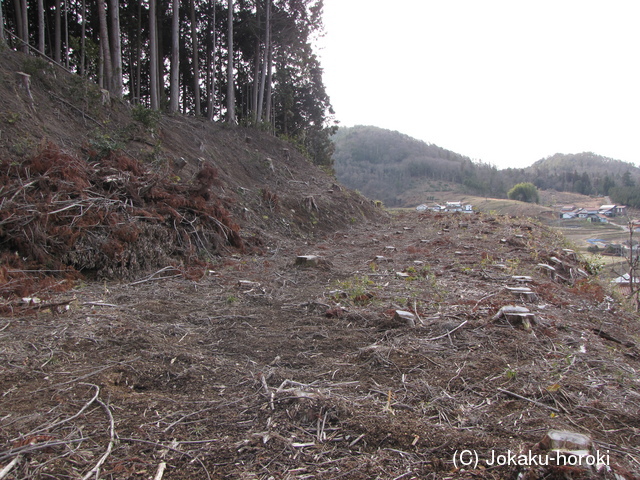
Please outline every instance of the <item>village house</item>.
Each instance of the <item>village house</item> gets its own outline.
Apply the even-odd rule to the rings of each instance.
[[[418,205],[416,208],[417,211],[422,212],[429,210],[436,212],[454,212],[473,213],[473,205],[469,204],[464,204],[461,202],[448,202],[444,205],[436,204],[429,206],[425,204]]]
[[[626,206],[622,205],[601,205],[599,209],[599,213],[605,215],[609,217],[623,216],[627,214]]]
[[[620,205],[601,205],[599,209],[589,209],[573,206],[575,205],[565,205],[560,208],[560,219],[573,219],[578,218],[583,219],[587,219],[593,222],[608,223],[610,218],[618,216],[623,216],[627,214],[626,206]]]
[[[614,217],[616,214],[616,205],[601,205],[599,209],[599,213],[610,217]]]
[[[611,281],[615,284],[619,292],[624,295],[629,296],[633,293],[632,291],[631,276],[627,273]],[[633,281],[633,289],[637,288],[640,284],[640,278],[634,276]]]
[[[457,202],[447,202],[445,206],[445,210],[443,211],[450,212],[464,212],[469,213],[473,211],[473,206],[469,204],[463,204],[463,203],[459,201]]]
[[[580,210],[581,212],[582,208],[578,208],[572,205],[567,205],[569,206],[565,206],[561,207],[560,212],[560,218],[563,219],[573,219],[577,217]]]

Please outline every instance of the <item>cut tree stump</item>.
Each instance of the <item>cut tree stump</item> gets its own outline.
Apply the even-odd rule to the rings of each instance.
[[[27,94],[29,100],[29,104],[31,108],[35,111],[34,101],[33,97],[31,93],[30,86],[31,80],[30,82],[31,75],[23,72],[15,72],[19,77],[21,85],[25,90]]]
[[[546,273],[549,278],[554,279],[556,274],[556,269],[550,265],[542,263],[539,263],[537,266],[545,273]]]
[[[550,430],[540,442],[540,447],[545,450],[574,451],[590,451],[592,444],[592,442],[589,436],[575,432],[559,430]]]
[[[413,313],[406,311],[400,310],[396,310],[394,314],[394,320],[399,322],[403,322],[407,324],[407,326],[412,327],[412,328],[416,326],[415,317]]]
[[[299,266],[308,267],[316,267],[321,263],[322,258],[316,255],[301,255],[296,258],[295,265]]]
[[[494,321],[503,318],[513,326],[529,332],[532,330],[532,325],[535,324],[535,315],[532,313],[525,307],[510,305],[502,307],[493,318]]]
[[[530,288],[526,287],[511,287],[507,286],[506,289],[516,296],[522,298],[525,302],[532,303],[537,301],[537,297],[536,293],[531,290]]]
[[[533,280],[531,276],[512,276],[512,279],[515,281],[523,283],[529,283]]]

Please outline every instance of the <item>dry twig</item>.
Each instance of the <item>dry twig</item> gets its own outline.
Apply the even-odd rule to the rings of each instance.
[[[497,390],[502,392],[513,397],[533,403],[534,405],[548,409],[556,413],[561,413],[560,409],[555,408],[532,399],[528,398],[507,390],[501,388],[497,388]]]
[[[466,324],[468,321],[467,319],[460,324],[456,327],[444,334],[436,337],[425,339],[423,340],[428,341],[433,341],[441,339],[445,337],[447,337],[452,333],[456,331]]]
[[[28,433],[27,435],[33,435],[47,430],[51,430],[76,418],[80,416],[97,398],[100,392],[100,389],[97,385],[81,383],[84,385],[88,385],[94,387],[96,390],[94,396],[75,414],[65,419],[55,423],[48,425],[46,425]]]
[[[0,471],[0,480],[1,480],[6,477],[13,468],[19,463],[23,456],[19,455],[18,454],[15,458]]]
[[[113,446],[115,442],[115,423],[113,417],[109,408],[105,403],[98,399],[96,400],[106,411],[110,421],[110,440],[106,451],[93,468],[83,478],[83,480],[88,480],[94,472],[96,475],[96,479],[99,475],[100,467],[104,463],[111,453]]]

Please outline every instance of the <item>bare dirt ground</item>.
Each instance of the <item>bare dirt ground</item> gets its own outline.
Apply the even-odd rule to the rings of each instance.
[[[595,478],[593,471],[572,467],[533,469],[487,465],[492,453],[527,452],[552,428],[590,434],[598,450],[608,452],[611,467],[628,480],[640,471],[638,370],[640,366],[638,317],[619,309],[598,284],[587,279],[571,285],[549,279],[536,266],[555,256],[576,273],[577,264],[562,249],[562,240],[553,231],[525,220],[479,215],[436,215],[412,213],[343,229],[314,242],[282,238],[267,245],[264,255],[227,257],[198,280],[187,280],[172,268],[130,283],[90,283],[46,300],[62,306],[37,308],[1,318],[0,431],[4,440],[0,464],[20,458],[7,478],[92,478],[98,466],[101,478],[157,478],[162,467],[166,478],[316,478],[320,479],[469,478],[514,478],[523,471],[531,478]],[[525,305],[537,316],[530,332],[494,316],[503,305]],[[524,303],[504,287],[518,283],[512,276],[532,276],[533,303]],[[463,470],[453,465],[455,451],[476,450],[481,460]],[[417,316],[415,328],[393,319],[395,309],[409,310]],[[318,266],[294,266],[297,254],[321,255]]]

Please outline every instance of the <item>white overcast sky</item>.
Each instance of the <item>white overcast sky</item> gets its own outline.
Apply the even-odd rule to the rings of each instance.
[[[640,0],[324,0],[325,35],[318,51],[324,71],[324,83],[341,126],[372,125],[397,131],[498,167],[524,167],[555,153],[577,153],[587,151],[636,164],[640,163]]]

